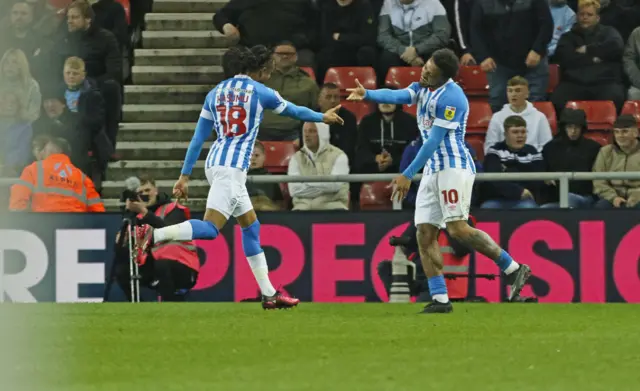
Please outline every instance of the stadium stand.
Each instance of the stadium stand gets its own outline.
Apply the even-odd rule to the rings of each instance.
[[[411,83],[419,80],[421,75],[422,67],[391,67],[387,73],[385,81],[385,85],[389,87],[401,88],[405,88],[411,84]]]
[[[359,124],[363,117],[375,111],[375,105],[369,102],[362,102],[342,101],[341,103],[342,107],[348,110],[355,115],[356,119]]]
[[[355,79],[358,79],[363,86],[368,89],[377,89],[376,75],[375,70],[370,67],[345,67],[337,68],[333,68],[329,68],[324,78],[324,83],[332,83],[337,85],[340,89],[342,95],[346,96],[348,94],[345,89],[355,87]]]

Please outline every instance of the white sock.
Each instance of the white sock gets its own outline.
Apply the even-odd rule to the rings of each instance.
[[[515,261],[512,261],[510,265],[505,269],[504,273],[507,275],[508,275],[518,270],[520,265]]]
[[[448,294],[444,293],[446,294],[436,294],[432,296],[432,299],[441,303],[445,303],[449,302]]]
[[[154,237],[154,242],[159,243],[169,241],[191,241],[193,236],[192,225],[187,221],[181,223],[157,229],[155,229],[153,233]]]
[[[269,279],[268,274],[268,268],[266,258],[263,251],[258,254],[253,256],[247,257],[249,263],[255,278],[260,288],[262,295],[267,296],[272,296],[276,294],[276,289],[272,285]]]

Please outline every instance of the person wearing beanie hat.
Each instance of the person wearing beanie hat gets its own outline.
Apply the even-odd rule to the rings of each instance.
[[[330,131],[328,125],[321,123],[312,123],[306,122],[303,127],[304,146],[294,154],[289,163],[288,174],[292,176],[329,175],[349,175],[349,162],[345,153],[337,147],[330,144]],[[347,183],[330,182],[332,183],[289,183],[289,191],[293,199],[293,210],[332,210],[337,209],[348,210],[349,188]]]
[[[579,109],[565,108],[561,114],[560,119],[558,133],[552,141],[545,145],[542,152],[546,170],[550,172],[590,172],[600,149],[600,144],[593,140],[584,137],[587,127],[587,120],[585,112]],[[583,208],[590,207],[593,203],[593,183],[589,181],[569,181],[569,208]],[[547,185],[546,204],[541,206],[547,208],[559,207],[559,191],[557,182],[548,180]]]

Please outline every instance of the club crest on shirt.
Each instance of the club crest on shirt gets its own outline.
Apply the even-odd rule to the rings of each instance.
[[[444,113],[444,115],[445,119],[450,121],[451,120],[454,118],[456,110],[456,108],[452,106],[446,106]]]

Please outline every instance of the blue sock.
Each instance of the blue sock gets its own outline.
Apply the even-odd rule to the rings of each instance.
[[[497,260],[494,260],[497,265],[499,266],[500,270],[504,272],[514,261],[510,255],[503,249],[500,254],[500,255]]]
[[[242,229],[242,243],[244,252],[247,257],[251,257],[258,254],[262,253],[263,251],[260,245],[260,240],[259,236],[260,230],[260,224],[257,219],[254,223],[249,226]]]
[[[212,222],[192,219],[187,221],[189,222],[192,228],[192,239],[200,239],[209,240],[214,239],[218,236],[219,232],[217,228]]]
[[[430,293],[432,296],[437,295],[447,295],[447,289],[444,277],[443,275],[435,276],[428,279],[428,284]]]

